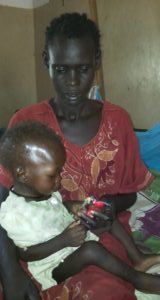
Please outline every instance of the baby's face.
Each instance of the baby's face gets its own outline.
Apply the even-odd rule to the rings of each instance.
[[[32,192],[38,196],[47,196],[56,191],[59,190],[60,186],[61,179],[60,174],[62,170],[63,166],[65,162],[65,152],[61,145],[55,144],[54,147],[52,143],[52,145],[46,145],[48,146],[37,147],[30,145],[31,149],[32,148],[27,158],[27,162],[25,168],[27,176],[27,180],[26,182],[27,186]]]

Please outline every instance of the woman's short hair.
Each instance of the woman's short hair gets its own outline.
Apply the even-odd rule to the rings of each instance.
[[[100,40],[100,32],[97,26],[92,20],[88,18],[86,14],[72,13],[65,13],[58,17],[53,19],[50,23],[48,27],[46,28],[45,39],[45,45],[43,53],[43,57],[44,63],[47,67],[49,67],[48,62],[49,61],[48,48],[52,41],[55,36],[64,36],[68,38],[74,39],[75,38],[82,38],[87,36],[93,40],[95,47],[95,54],[96,58],[100,57],[101,55]]]

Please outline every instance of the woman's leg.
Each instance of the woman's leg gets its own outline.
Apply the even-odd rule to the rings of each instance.
[[[116,238],[120,240],[120,241],[124,246],[127,252],[129,257],[132,261],[134,265],[137,270],[145,272],[147,270],[152,266],[158,264],[160,264],[160,255],[155,255],[145,254],[140,251],[137,247],[132,238],[118,220],[116,219],[113,223],[111,232]]]
[[[67,278],[79,272],[84,268],[90,265],[95,265],[100,268],[117,276],[131,283],[136,289],[149,291],[150,292],[160,293],[160,276],[152,275],[140,272],[132,268],[115,256],[113,255],[105,248],[99,242],[90,241],[85,243],[73,253],[66,258],[63,263],[61,263],[58,267],[54,269],[52,274],[54,279],[59,283],[63,281]]]

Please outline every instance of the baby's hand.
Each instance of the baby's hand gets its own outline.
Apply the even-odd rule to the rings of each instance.
[[[72,207],[72,213],[74,216],[75,220],[78,220],[81,212],[82,210],[82,201],[81,203],[79,202],[75,203],[74,203]]]
[[[77,247],[84,243],[86,235],[86,229],[84,225],[80,224],[80,222],[78,221],[76,221],[72,223],[63,231],[62,236],[63,234],[63,236],[65,247]]]

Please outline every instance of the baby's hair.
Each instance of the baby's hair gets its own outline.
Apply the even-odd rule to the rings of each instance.
[[[86,14],[72,13],[65,13],[51,21],[49,26],[46,28],[45,39],[45,45],[43,53],[43,57],[44,63],[47,67],[48,68],[49,66],[48,61],[49,63],[48,47],[52,42],[54,37],[57,36],[64,36],[71,39],[78,38],[89,37],[93,40],[95,47],[95,54],[96,58],[100,57],[101,55],[100,38],[100,32],[98,28],[94,22],[90,19],[88,18]]]
[[[64,147],[59,136],[57,136],[55,132],[50,128],[46,125],[42,124],[41,122],[35,121],[25,121],[17,124],[13,127],[9,129],[6,130],[6,131],[0,140],[0,164],[1,164],[12,173],[14,166],[15,166],[21,161],[23,162],[25,156],[28,152],[25,146],[27,142],[31,142],[36,144],[40,144],[44,145],[44,143],[51,143],[59,145],[64,149]]]

